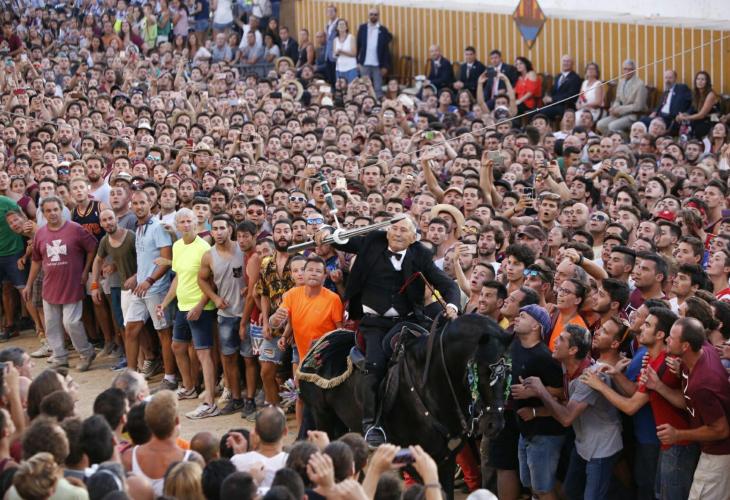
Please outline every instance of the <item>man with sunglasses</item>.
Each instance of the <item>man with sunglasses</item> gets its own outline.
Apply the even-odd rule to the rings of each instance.
[[[547,308],[547,299],[548,295],[551,295],[554,277],[554,272],[546,267],[544,264],[534,263],[532,265],[528,266],[523,273],[525,278],[524,286],[531,288],[538,294],[539,298],[538,304],[543,308]]]

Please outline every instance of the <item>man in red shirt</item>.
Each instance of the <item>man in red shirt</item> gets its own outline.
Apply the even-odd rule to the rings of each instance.
[[[677,317],[669,308],[652,307],[641,328],[639,343],[647,348],[645,360],[648,365],[639,382],[635,384],[625,378],[621,387],[626,396],[620,394],[605,383],[593,372],[584,374],[584,382],[602,394],[609,402],[628,415],[635,415],[646,403],[650,404],[656,425],[670,424],[678,429],[689,429],[689,422],[687,413],[673,405],[681,403],[680,378],[667,367],[665,341]],[[659,485],[660,497],[664,499],[687,499],[693,479],[693,474],[699,455],[699,447],[693,443],[683,441],[672,444],[662,444],[659,456]],[[656,470],[653,464],[644,464],[644,470]],[[668,399],[662,394],[667,394]]]
[[[695,441],[700,443],[702,452],[694,474],[693,482],[688,499],[693,500],[726,500],[730,490],[730,382],[718,355],[714,349],[706,340],[704,327],[697,319],[686,317],[678,320],[672,328],[667,344],[668,355],[681,357],[682,371],[683,402],[691,418],[691,429],[679,429],[669,423],[659,425],[657,435],[662,443],[670,445],[683,441]]]
[[[64,330],[68,333],[74,347],[82,358],[78,367],[79,371],[87,371],[96,355],[94,348],[89,342],[82,321],[82,303],[85,293],[85,286],[96,251],[97,240],[77,223],[64,220],[62,213],[63,204],[60,198],[53,196],[42,199],[41,210],[48,223],[37,231],[33,241],[32,263],[28,283],[23,292],[25,300],[30,300],[34,281],[42,268],[44,273],[42,288],[43,307],[46,325],[46,335],[53,351],[54,361],[52,367],[68,367],[68,352],[65,347]]]

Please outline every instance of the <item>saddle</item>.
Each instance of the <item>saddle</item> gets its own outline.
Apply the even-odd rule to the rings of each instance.
[[[387,373],[381,385],[381,404],[380,413],[384,414],[390,411],[394,407],[397,397],[397,393],[400,386],[401,369],[400,364],[401,358],[405,363],[404,353],[409,347],[423,341],[429,337],[429,331],[416,323],[404,322],[393,327],[384,338],[382,346],[389,360],[389,364]]]
[[[352,330],[339,329],[326,334],[314,343],[300,364],[298,375],[300,380],[310,382],[323,389],[330,389],[339,385],[349,378],[353,370],[354,362],[348,354],[356,349],[355,334]]]

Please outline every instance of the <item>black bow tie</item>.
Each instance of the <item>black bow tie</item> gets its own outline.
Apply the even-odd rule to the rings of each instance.
[[[389,257],[393,257],[397,260],[399,261],[402,259],[403,255],[403,254],[391,251],[392,250],[387,250],[387,254]]]

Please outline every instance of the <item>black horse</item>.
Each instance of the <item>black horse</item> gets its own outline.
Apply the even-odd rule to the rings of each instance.
[[[460,317],[435,331],[433,340],[412,343],[395,354],[397,360],[390,367],[386,379],[388,388],[381,421],[389,442],[401,446],[418,444],[435,459],[439,467],[440,480],[450,498],[453,494],[453,482],[456,454],[467,434],[481,434],[487,437],[495,435],[503,426],[502,412],[507,381],[505,355],[510,337],[489,317],[473,314]],[[324,389],[310,382],[299,380],[301,396],[313,416],[317,429],[326,431],[333,439],[349,431],[360,431],[362,415],[360,395],[361,372],[353,370],[351,376],[335,387]],[[399,341],[399,347],[406,342]]]

